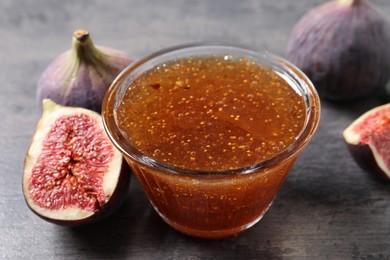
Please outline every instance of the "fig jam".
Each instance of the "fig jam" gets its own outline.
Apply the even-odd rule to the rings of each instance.
[[[306,105],[302,96],[274,71],[245,58],[237,58],[227,55],[220,56],[194,56],[163,63],[141,74],[128,87],[114,112],[114,117],[120,131],[130,144],[149,157],[165,164],[193,171],[200,174],[180,174],[140,164],[132,158],[126,158],[145,190],[155,208],[165,221],[180,231],[195,236],[212,238],[229,236],[237,233],[256,223],[267,210],[293,164],[296,157],[252,173],[240,174],[227,172],[250,166],[271,158],[283,151],[295,140],[304,127],[306,116]],[[209,172],[220,172],[220,174],[206,174]]]
[[[126,92],[116,114],[117,121],[122,132],[135,147],[156,160],[181,167],[199,170],[223,170],[241,168],[270,158],[289,146],[302,129],[305,121],[306,110],[304,100],[281,77],[274,72],[245,59],[235,60],[230,58],[211,57],[183,59],[171,64],[164,64],[146,72],[137,79]]]

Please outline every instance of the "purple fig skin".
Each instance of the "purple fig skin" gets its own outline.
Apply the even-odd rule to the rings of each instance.
[[[313,9],[301,18],[293,30],[287,45],[286,54],[288,59],[303,71],[311,80],[316,87],[321,97],[332,100],[347,100],[366,96],[379,89],[384,87],[390,77],[390,26],[379,10],[365,0],[339,0],[327,2]]]
[[[366,172],[370,174],[370,176],[374,176],[380,180],[390,182],[390,176],[389,176],[379,167],[377,161],[376,163],[375,157],[372,151],[368,145],[366,144],[356,144],[358,145],[347,143],[346,141],[346,145],[355,162]]]
[[[355,120],[343,131],[342,136],[350,154],[357,164],[367,173],[378,178],[386,181],[390,181],[389,155],[390,140],[389,136],[390,130],[390,103],[375,107],[361,115],[360,117]]]
[[[37,87],[37,98],[40,105],[43,99],[50,99],[61,105],[86,108],[101,113],[101,108],[105,93],[110,85],[118,74],[126,67],[134,61],[130,56],[123,52],[106,47],[98,46],[94,45],[87,31],[81,29],[74,32],[72,43],[73,45],[72,49],[61,54],[48,66],[39,79]]]

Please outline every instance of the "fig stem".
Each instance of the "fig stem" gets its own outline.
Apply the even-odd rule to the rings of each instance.
[[[72,53],[78,61],[80,63],[84,62],[88,64],[94,64],[98,65],[101,64],[105,64],[104,55],[100,50],[96,48],[88,31],[83,29],[79,29],[75,31],[74,30],[72,44],[73,48],[72,49]]]
[[[77,40],[81,42],[85,42],[89,37],[89,32],[87,30],[81,29],[77,29],[79,30],[74,31],[74,38],[75,36]]]
[[[362,3],[365,0],[339,0],[339,2],[341,5],[350,6],[355,6]]]

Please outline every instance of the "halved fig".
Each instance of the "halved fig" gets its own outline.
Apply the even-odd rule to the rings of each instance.
[[[44,219],[54,223],[71,226],[79,225],[93,222],[107,216],[118,208],[126,196],[129,187],[131,173],[121,154],[113,145],[104,131],[101,116],[97,113],[83,108],[67,107],[59,105],[46,98],[43,102],[43,112],[25,159],[23,181],[23,193],[30,209]]]
[[[386,104],[372,109],[365,113],[357,119],[348,127],[343,131],[343,137],[352,156],[359,166],[365,171],[385,180],[390,181],[390,104]]]

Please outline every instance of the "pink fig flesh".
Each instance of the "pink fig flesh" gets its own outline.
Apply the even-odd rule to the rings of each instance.
[[[344,130],[343,137],[352,156],[359,166],[367,172],[374,174],[376,176],[386,180],[390,180],[390,104],[386,104],[375,108],[365,113],[357,119],[348,127]]]
[[[55,223],[67,225],[76,225],[95,221],[103,216],[108,215],[118,207],[126,196],[130,180],[130,174],[120,153],[113,145],[104,131],[101,115],[87,109],[61,106],[49,100],[44,100],[43,105],[44,110],[25,160],[23,183],[23,192],[28,206],[37,214],[43,218]]]

